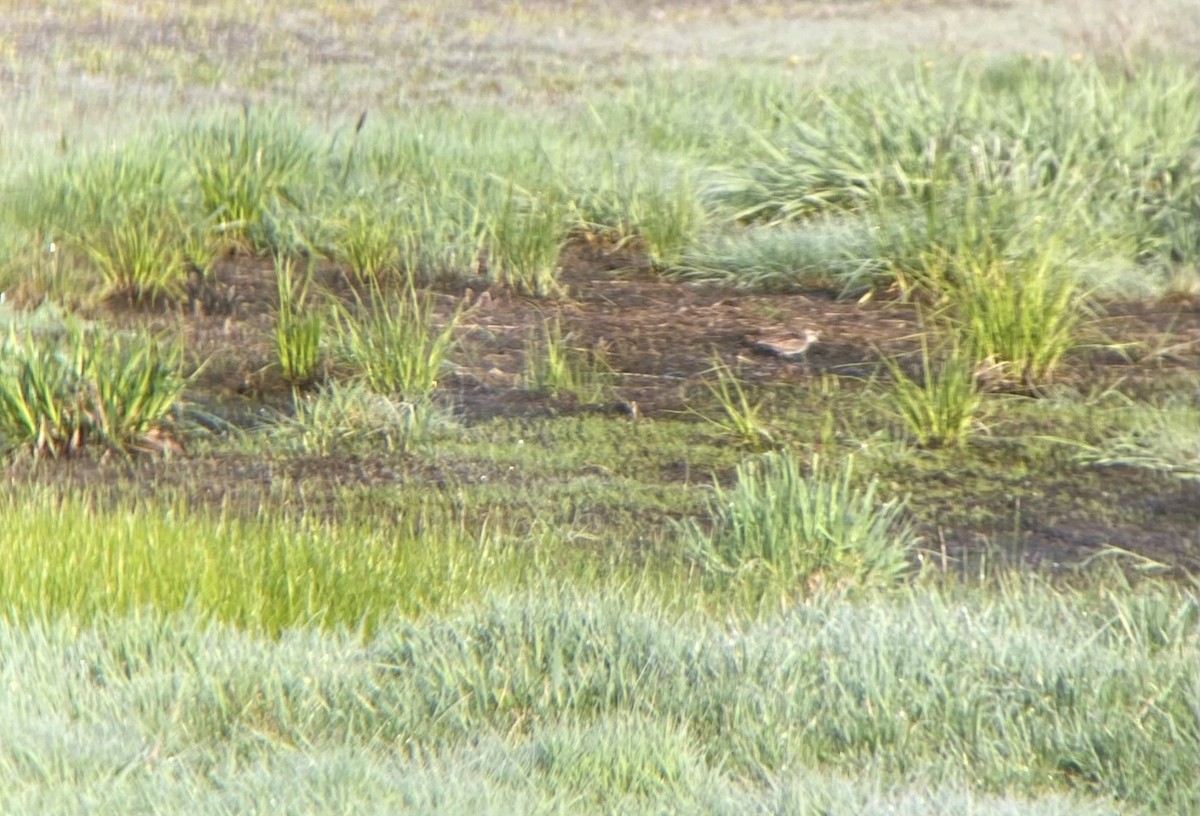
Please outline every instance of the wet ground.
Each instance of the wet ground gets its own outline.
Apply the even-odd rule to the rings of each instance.
[[[843,59],[847,54],[956,55],[981,52],[1101,51],[1120,55],[1165,44],[1185,51],[1197,41],[1188,0],[1073,2],[811,2],[493,3],[431,4],[366,0],[352,4],[268,2],[251,8],[225,4],[99,4],[18,1],[5,7],[0,33],[11,50],[0,70],[0,98],[8,111],[0,137],[15,159],[123,134],[154,112],[168,118],[253,101],[350,121],[363,110],[400,113],[413,101],[542,104],[585,88],[590,95],[620,90],[621,77],[640,67],[664,70],[732,63],[776,65],[818,83],[849,64],[876,71],[873,59]],[[921,327],[913,306],[881,296],[867,303],[837,300],[828,291],[762,295],[667,281],[651,274],[636,255],[576,244],[563,255],[566,296],[558,301],[533,301],[475,285],[443,288],[437,298],[442,316],[466,304],[454,370],[442,389],[467,427],[500,417],[553,417],[597,409],[532,394],[521,387],[526,344],[548,319],[559,317],[574,346],[602,354],[614,373],[612,400],[599,410],[649,423],[683,418],[716,357],[764,391],[804,392],[835,376],[849,395],[883,373],[879,354],[906,356],[919,348]],[[920,495],[926,541],[952,555],[998,543],[1030,562],[1079,562],[1111,546],[1200,572],[1200,484],[1133,468],[1079,468],[1066,457],[1032,460],[1018,445],[983,435],[957,461],[918,457],[890,477]],[[292,395],[273,367],[269,336],[276,287],[270,262],[234,256],[218,264],[211,280],[166,315],[131,314],[114,305],[104,317],[183,331],[194,364],[205,363],[188,394],[195,403],[237,424],[252,424],[263,410],[287,410]],[[241,495],[251,502],[279,483],[303,484],[308,495],[455,477],[434,465],[385,456],[285,457],[267,460],[246,453],[188,454],[177,457],[10,465],[10,485],[53,480],[66,485],[124,481],[148,493],[170,485],[198,488],[205,504]],[[1083,347],[1066,360],[1059,383],[1086,395],[1111,386],[1136,397],[1197,390],[1200,379],[1200,303],[1194,300],[1105,304]],[[754,345],[766,334],[819,330],[820,340],[801,361],[763,354]],[[338,269],[323,269],[317,282],[345,296],[347,285]],[[704,480],[682,468],[673,478]]]
[[[575,246],[563,253],[565,296],[554,300],[529,300],[497,289],[443,288],[436,297],[443,316],[462,308],[453,370],[438,391],[466,428],[500,418],[532,421],[583,414],[611,414],[614,421],[701,421],[692,411],[718,358],[761,394],[803,395],[834,377],[847,401],[879,398],[878,383],[887,377],[880,354],[914,360],[922,330],[915,307],[897,300],[845,301],[825,292],[761,295],[661,279],[634,256]],[[1200,483],[1131,467],[1080,467],[1063,453],[1031,453],[1018,442],[982,433],[961,454],[918,455],[886,472],[892,483],[913,494],[927,542],[951,558],[998,547],[1014,559],[1040,564],[1077,564],[1115,547],[1171,567],[1200,571]],[[132,313],[120,304],[109,304],[105,318],[184,330],[193,364],[205,363],[189,392],[193,403],[236,424],[252,426],[264,411],[288,411],[292,396],[271,361],[270,330],[275,297],[272,266],[260,260],[234,256],[218,264],[209,283],[167,316]],[[18,463],[9,470],[14,484],[41,481],[87,484],[118,478],[135,491],[173,486],[196,490],[199,503],[217,505],[239,496],[251,503],[271,495],[272,485],[299,484],[309,504],[322,504],[324,494],[402,485],[417,480],[429,485],[459,480],[454,464],[389,455],[260,457],[228,453],[139,458],[131,462]],[[1108,304],[1087,330],[1089,342],[1070,355],[1057,378],[1059,386],[1085,395],[1112,386],[1127,394],[1160,397],[1174,389],[1200,388],[1200,301],[1181,299],[1169,302]],[[587,406],[532,393],[522,385],[529,340],[557,318],[573,348],[602,354],[613,375],[604,404]],[[821,333],[803,359],[785,359],[754,347],[760,337],[808,327]],[[331,291],[348,298],[351,290],[340,270],[329,267],[316,276]],[[730,474],[702,474],[682,466],[673,477],[695,483]],[[1037,394],[1014,397],[1036,402]]]

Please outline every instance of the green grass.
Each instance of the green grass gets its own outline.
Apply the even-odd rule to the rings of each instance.
[[[336,306],[333,321],[334,342],[343,361],[377,394],[410,400],[418,400],[429,396],[437,386],[438,378],[448,364],[447,357],[455,344],[454,332],[460,312],[454,312],[441,326],[437,326],[432,294],[407,286],[400,294],[387,294],[378,285],[371,287],[367,298],[359,301],[354,309]]]
[[[862,293],[872,285],[872,269],[879,265],[872,257],[871,231],[864,221],[852,218],[812,221],[801,227],[789,226],[753,227],[720,233],[713,232],[694,242],[681,258],[675,274],[686,280],[710,281],[756,291],[830,290],[836,293]]]
[[[841,292],[891,280],[905,288],[931,283],[922,273],[930,256],[1019,264],[1033,245],[1050,246],[1052,268],[1133,270],[1166,281],[1196,259],[1194,224],[1200,211],[1200,172],[1190,140],[1200,116],[1194,79],[1171,60],[1149,61],[1135,79],[1091,61],[995,59],[845,78],[818,88],[788,86],[770,73],[734,71],[720,78],[731,99],[722,111],[700,111],[695,76],[644,78],[580,118],[551,110],[535,122],[496,107],[409,110],[404,117],[373,116],[349,135],[345,123],[322,129],[272,107],[180,121],[126,147],[72,155],[17,177],[16,210],[31,247],[83,238],[96,247],[125,211],[144,212],[143,199],[179,214],[165,245],[176,247],[195,231],[259,251],[323,251],[360,276],[398,268],[418,282],[482,275],[538,297],[558,292],[557,253],[571,224],[638,240],[652,266],[756,288],[788,288],[824,272]],[[708,132],[689,137],[683,125],[699,121]],[[739,223],[769,224],[742,234]]]
[[[274,809],[418,812],[665,810],[672,812],[888,813],[971,810],[986,813],[1189,813],[1197,806],[1196,648],[1197,606],[1183,591],[1150,587],[1084,594],[1057,591],[1031,580],[983,594],[930,588],[863,603],[828,597],[733,629],[622,591],[602,597],[543,586],[541,597],[502,595],[442,617],[380,625],[372,636],[292,630],[271,641],[184,614],[0,624],[5,683],[22,689],[22,704],[6,709],[0,763],[3,808],[67,813],[80,796],[119,811],[148,796],[165,808],[218,813],[257,807],[271,798]]]
[[[570,345],[573,338],[570,332],[564,335],[560,319],[544,321],[541,333],[532,336],[525,349],[525,386],[533,392],[556,398],[570,396],[586,406],[601,403],[611,391],[612,372],[605,360],[603,349],[598,347],[590,350]]]
[[[772,445],[773,438],[769,424],[763,417],[763,405],[761,400],[756,398],[749,387],[742,382],[738,374],[715,355],[711,372],[716,375],[716,382],[705,382],[707,390],[716,401],[721,413],[717,418],[700,414],[713,425],[741,443],[753,448]]]
[[[39,332],[30,325],[22,329],[12,326],[0,346],[5,354],[0,362],[0,442],[7,447],[23,446],[39,454],[71,454],[94,444],[106,449],[124,450],[141,444],[147,435],[166,426],[182,395],[186,383],[181,374],[181,345],[145,337],[133,339],[83,326],[76,321],[67,323],[61,332]]]
[[[181,295],[185,278],[184,254],[181,238],[184,231],[169,212],[151,212],[144,209],[128,211],[119,222],[107,224],[92,235],[83,238],[82,243],[93,266],[99,270],[110,293],[124,297],[133,305],[163,299],[174,299]]]
[[[1024,548],[1023,535],[1067,530],[1110,561],[1095,535],[1187,530],[1194,517],[1196,410],[1174,365],[1184,345],[1129,357],[1128,380],[1085,395],[1091,295],[1147,298],[1194,289],[1200,218],[1200,92],[1189,60],[1118,42],[1112,54],[1051,57],[859,54],[786,57],[794,31],[831,31],[786,9],[668,10],[627,37],[636,10],[364,2],[278,4],[57,5],[11,9],[14,42],[40,46],[0,50],[15,98],[0,129],[0,321],[0,441],[9,451],[0,525],[0,813],[366,813],[1189,814],[1200,811],[1200,616],[1191,584],[1091,568],[1049,582],[990,564]],[[442,387],[464,340],[512,362],[527,298],[568,300],[581,292],[560,268],[584,235],[608,265],[759,292],[801,290],[919,302],[952,344],[923,354],[915,379],[888,360],[893,386],[826,362],[864,341],[847,320],[828,333],[829,355],[766,387],[721,363],[708,373],[711,414],[652,405],[687,398],[704,377],[655,387],[638,422],[583,409],[651,381],[621,374],[550,322],[526,350],[525,381],[549,416],[479,418],[467,374]],[[977,361],[1038,399],[988,399],[986,434],[978,434]],[[454,306],[465,287],[493,289],[498,307],[466,331]],[[228,314],[179,314],[197,281],[228,291]],[[186,434],[183,457],[121,457],[163,432]],[[756,38],[738,58],[716,45],[736,21]],[[773,301],[738,298],[746,326],[774,313]],[[732,319],[712,339],[723,354],[739,343]],[[893,14],[884,8],[853,13],[864,30]],[[313,280],[330,281],[338,306],[318,304]],[[674,38],[694,24],[722,37]]]
[[[1175,396],[1156,404],[1123,400],[1117,420],[1104,441],[1096,445],[1078,441],[1080,461],[1099,466],[1131,467],[1169,473],[1186,480],[1200,480],[1200,436],[1196,433],[1200,423],[1200,411],[1195,397]]]
[[[202,217],[215,219],[215,231],[229,242],[260,250],[276,246],[272,223],[282,207],[297,205],[301,187],[312,183],[311,175],[317,164],[317,150],[310,134],[302,125],[279,113],[260,113],[247,107],[238,115],[229,115],[210,124],[196,124],[180,135],[181,149],[186,159],[191,183]]]
[[[990,359],[1010,369],[1011,377],[1028,385],[1049,381],[1066,354],[1078,344],[1078,332],[1087,315],[1085,295],[1078,281],[1054,265],[1050,257],[1044,256],[1024,263],[1010,264],[991,264],[968,261],[956,267],[955,282],[951,287],[955,318],[978,359]]]
[[[892,405],[921,446],[961,446],[966,443],[982,401],[979,389],[976,358],[956,343],[938,359],[930,357],[927,338],[922,337],[921,376],[915,379],[905,374],[898,362],[886,357],[884,361],[893,380]]]
[[[718,487],[710,503],[712,530],[708,533],[693,521],[684,526],[685,537],[706,568],[720,576],[778,581],[786,591],[802,594],[824,584],[835,585],[844,582],[871,585],[894,583],[911,568],[919,540],[907,516],[905,499],[876,500],[878,485],[873,479],[863,488],[854,482],[852,458],[830,466],[814,454],[808,474],[795,456],[785,452],[765,454],[738,467],[736,484],[728,490]]]
[[[292,453],[321,456],[331,456],[341,453],[385,452],[390,453],[402,452],[431,437],[437,437],[437,431],[454,428],[446,411],[427,399],[402,401],[377,393],[361,380],[347,383],[330,382],[310,393],[293,393],[293,411],[273,417],[264,428],[272,444]]]
[[[681,163],[663,163],[662,167],[639,165],[619,161],[611,152],[600,163],[600,172],[593,168],[595,158],[586,156],[578,159],[570,169],[565,171],[564,190],[571,198],[574,216],[584,231],[616,237],[618,243],[626,243],[636,238],[641,242],[651,265],[664,272],[678,265],[687,249],[701,232],[707,217],[697,190],[697,181]]]
[[[518,292],[538,297],[560,294],[558,258],[565,237],[567,205],[555,195],[547,193],[540,194],[517,187],[514,183],[496,179],[488,187],[499,187],[490,194],[500,201],[489,205],[487,241],[489,273],[493,278]]]
[[[327,249],[327,254],[346,266],[359,281],[366,283],[377,282],[387,273],[396,271],[400,267],[402,256],[400,241],[401,232],[395,216],[389,212],[392,203],[382,196],[365,196],[346,202],[346,212],[337,222],[332,246]]]
[[[1196,82],[1172,61],[1150,61],[1134,80],[1089,61],[1052,60],[1028,65],[1011,60],[961,61],[952,71],[921,66],[889,78],[875,74],[777,102],[777,123],[748,129],[750,160],[725,166],[707,192],[711,204],[733,222],[777,225],[860,220],[879,236],[865,259],[866,269],[894,276],[902,286],[932,282],[921,277],[922,258],[931,253],[971,258],[985,248],[1012,262],[1044,243],[1072,250],[1055,254],[1051,262],[1056,268],[1091,262],[1145,269],[1193,264],[1198,244],[1192,234],[1200,173],[1192,143],[1200,112]],[[827,241],[824,251],[834,269],[847,264],[841,245]],[[697,253],[691,264],[701,269],[719,267],[720,243],[711,261]],[[733,267],[725,275],[730,280],[761,274]],[[808,255],[809,263],[818,266],[822,255]]]
[[[288,261],[277,261],[275,270],[278,304],[275,319],[274,343],[283,378],[295,386],[309,385],[316,380],[321,359],[321,343],[325,320],[321,310],[310,300],[311,270],[303,281],[297,281],[294,265]]]
[[[154,610],[172,612],[186,609],[251,630],[273,632],[291,628],[371,625],[397,612],[413,613],[448,607],[500,580],[516,580],[525,569],[536,573],[536,565],[487,532],[465,529],[437,505],[414,505],[382,524],[362,523],[340,527],[313,519],[290,520],[267,511],[258,518],[244,518],[231,510],[208,514],[188,512],[183,501],[164,507],[135,503],[103,510],[94,496],[62,498],[41,490],[33,496],[3,498],[0,509],[4,521],[0,541],[7,567],[0,578],[0,590],[8,615],[27,621],[72,616],[82,620]]]

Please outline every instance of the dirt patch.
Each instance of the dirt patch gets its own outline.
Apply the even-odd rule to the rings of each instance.
[[[443,320],[464,306],[454,370],[440,387],[466,426],[505,416],[522,422],[589,411],[645,421],[687,418],[689,405],[717,359],[764,392],[801,393],[832,377],[850,392],[885,374],[880,354],[915,362],[922,331],[914,306],[896,301],[847,302],[823,293],[762,295],[665,280],[652,274],[636,252],[575,245],[564,256],[564,298],[536,301],[501,291],[458,286],[436,292],[437,311]],[[1012,478],[1003,455],[978,446],[963,455],[982,458],[970,499],[964,497],[966,473],[923,474],[913,478],[947,480],[945,491],[927,490],[928,505],[915,507],[928,543],[956,558],[969,558],[985,544],[1039,564],[1075,564],[1114,546],[1174,566],[1200,571],[1200,485],[1153,472],[1121,468],[1080,469],[1069,462],[1012,462]],[[454,463],[386,453],[274,458],[215,452],[156,459],[18,463],[9,467],[9,486],[49,481],[71,490],[109,482],[115,496],[151,496],[166,491],[188,496],[187,503],[212,508],[282,502],[310,514],[334,513],[337,502],[381,488],[461,486],[471,475]],[[274,367],[270,335],[276,300],[273,265],[260,259],[232,256],[222,260],[195,296],[163,315],[110,304],[105,320],[183,333],[196,372],[188,395],[193,403],[235,425],[252,426],[267,412],[290,411],[292,392]],[[1096,342],[1068,358],[1061,379],[1082,391],[1119,385],[1123,392],[1160,395],[1196,379],[1200,366],[1200,303],[1184,302],[1111,304],[1090,329]],[[612,399],[595,406],[531,393],[523,385],[527,343],[552,320],[559,320],[573,348],[601,351],[612,370]],[[819,330],[821,339],[798,360],[760,352],[754,344],[765,332]],[[340,269],[318,267],[317,282],[345,301],[355,294]],[[703,480],[685,463],[661,479]],[[976,523],[965,502],[995,521]],[[587,511],[602,522],[606,510]]]

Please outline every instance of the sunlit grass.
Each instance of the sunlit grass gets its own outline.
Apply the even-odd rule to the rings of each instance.
[[[293,385],[301,386],[311,384],[317,377],[321,356],[321,343],[325,320],[321,307],[310,295],[311,272],[302,280],[298,280],[294,264],[285,260],[277,260],[275,270],[278,304],[275,316],[274,342],[283,378]]]
[[[1055,266],[1051,256],[1043,256],[1023,262],[995,263],[966,261],[956,266],[950,295],[953,313],[965,339],[978,359],[992,359],[1012,368],[1015,378],[1028,385],[1042,383],[1051,378],[1065,355],[1077,345],[1079,328],[1088,314],[1084,290],[1071,274]]]
[[[231,512],[193,513],[182,503],[164,508],[138,504],[102,510],[86,497],[62,498],[40,491],[32,496],[0,498],[0,546],[6,566],[0,573],[0,591],[8,615],[25,620],[52,619],[65,615],[84,620],[151,609],[166,613],[186,609],[249,629],[274,632],[293,627],[372,624],[385,616],[436,609],[520,574],[529,565],[486,531],[466,529],[436,506],[419,507],[384,524],[353,523],[342,527],[316,519],[292,520],[269,512],[259,519],[244,519]]]
[[[91,2],[12,10],[13,23],[54,57],[39,62],[0,48],[17,100],[1,135],[5,215],[0,217],[0,286],[17,303],[91,304],[95,327],[16,329],[2,345],[3,443],[44,453],[134,447],[171,415],[183,391],[179,350],[144,328],[177,303],[184,268],[205,277],[229,247],[277,256],[277,313],[231,297],[224,332],[270,338],[293,399],[228,365],[197,394],[253,418],[229,438],[202,433],[187,455],[151,462],[16,462],[0,505],[0,741],[0,812],[772,813],[1191,814],[1197,811],[1197,604],[1187,586],[1085,575],[1085,590],[1012,577],[965,588],[916,569],[914,524],[985,535],[997,510],[972,492],[992,481],[996,494],[1061,472],[1195,475],[1195,405],[1136,401],[1106,426],[1052,409],[1050,386],[1077,345],[1091,273],[1141,282],[1137,297],[1193,291],[1200,219],[1197,83],[1189,62],[1127,51],[1118,59],[957,58],[886,71],[852,54],[789,69],[773,57],[642,67],[639,50],[562,68],[557,49],[511,47],[523,27],[626,43],[618,28],[591,28],[593,9],[362,4],[268,3],[251,8],[225,1],[181,9]],[[773,393],[718,360],[706,377],[712,413],[679,416],[453,419],[438,386],[456,351],[458,312],[433,305],[470,287],[504,286],[514,298],[570,297],[558,266],[571,229],[614,238],[616,264],[759,291],[803,289],[932,303],[963,346],[925,354],[915,380],[894,368],[893,403],[922,449],[891,438],[887,401],[874,386],[835,388],[837,369]],[[526,348],[528,388],[587,404],[608,398],[611,379],[601,355],[550,324]],[[1045,400],[995,412],[1021,433],[976,456],[977,359]],[[305,294],[304,268],[353,286],[331,314]],[[1065,456],[1036,458],[1064,440],[1029,439],[1027,428],[1087,437]],[[945,482],[942,504],[906,506],[899,496]],[[75,476],[77,464],[96,491],[29,486]],[[859,448],[854,467],[833,463],[840,447]],[[193,467],[232,484],[190,484]],[[102,27],[104,43],[61,41]],[[326,28],[356,48],[327,50]],[[480,321],[471,337],[513,329]],[[196,337],[222,327],[196,314]],[[782,449],[739,464],[748,447]],[[108,320],[138,327],[110,337]]]
[[[966,442],[982,401],[977,378],[977,359],[958,342],[952,342],[951,347],[939,356],[930,354],[927,338],[922,338],[921,374],[915,379],[908,376],[898,362],[888,357],[883,358],[893,380],[892,405],[921,446],[962,446]]]
[[[270,417],[264,428],[272,443],[285,449],[309,455],[332,456],[340,453],[381,452],[401,452],[442,430],[454,427],[449,412],[425,398],[404,401],[375,392],[364,381],[356,380],[348,383],[330,382],[311,393],[293,393],[293,412]]]
[[[226,240],[256,249],[269,249],[273,245],[271,217],[281,206],[296,205],[300,187],[313,183],[311,175],[317,164],[316,148],[309,132],[296,122],[279,113],[261,113],[245,108],[240,115],[228,116],[212,124],[197,124],[183,133],[181,138],[190,178],[198,195],[201,214],[216,221],[215,228]]]
[[[539,193],[523,189],[510,182],[498,180],[488,185],[497,188],[491,193],[500,201],[489,205],[487,243],[490,276],[520,293],[541,297],[551,296],[561,292],[558,261],[566,230],[567,206],[555,193]]]
[[[715,382],[710,381],[705,384],[708,391],[720,407],[720,414],[716,416],[701,414],[706,420],[726,432],[733,438],[752,448],[768,446],[774,441],[769,423],[765,420],[763,403],[741,379],[739,373],[714,355],[712,372],[716,377]]]
[[[685,526],[686,537],[705,565],[719,575],[736,578],[767,579],[801,595],[816,586],[845,583],[890,584],[911,568],[918,541],[903,499],[876,500],[878,485],[874,480],[861,487],[854,482],[852,459],[831,465],[814,456],[809,470],[789,451],[749,460],[738,468],[736,484],[728,490],[718,487],[710,505],[712,531],[708,534],[693,522]]]
[[[181,345],[149,337],[128,338],[69,322],[60,330],[11,327],[0,343],[0,445],[26,447],[38,454],[69,454],[93,445],[108,449],[125,450],[139,444],[147,434],[162,428],[179,402],[186,383],[181,374]]]
[[[455,344],[455,328],[461,311],[455,311],[438,327],[432,295],[409,286],[397,294],[387,294],[376,284],[354,309],[338,306],[333,321],[334,341],[343,360],[375,393],[411,401],[427,397],[437,386],[438,378],[448,364],[447,356]]]

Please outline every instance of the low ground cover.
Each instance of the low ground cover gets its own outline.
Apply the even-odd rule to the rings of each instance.
[[[1193,813],[1200,805],[1197,575],[1200,571],[1200,304],[1200,91],[1178,42],[1098,42],[1036,55],[1004,47],[970,53],[774,54],[774,33],[848,25],[867,38],[911,13],[945,21],[953,4],[912,10],[833,3],[831,22],[765,5],[670,4],[639,18],[661,41],[620,44],[627,7],[464,6],[311,2],[255,9],[43,4],[14,7],[13,118],[0,125],[0,438],[6,477],[0,499],[0,635],[9,695],[0,752],[0,811],[382,812]],[[114,110],[141,98],[157,113],[112,132],[84,112],[87,81],[119,87]],[[241,48],[235,29],[257,39],[255,64],[204,65],[175,39],[185,29],[227,56]],[[43,111],[63,132],[43,140],[28,111],[64,81],[81,109]],[[671,27],[760,46],[711,55],[671,40]],[[398,91],[382,69],[414,47],[426,56]],[[589,72],[559,59],[568,22]],[[364,51],[345,55],[312,31],[339,30]],[[237,75],[246,96],[224,99],[220,77]],[[88,25],[113,35],[84,48]]]

